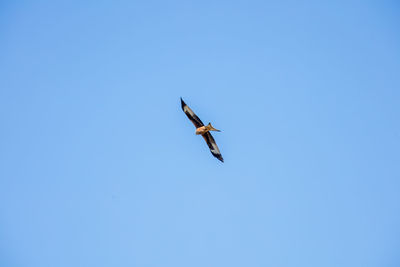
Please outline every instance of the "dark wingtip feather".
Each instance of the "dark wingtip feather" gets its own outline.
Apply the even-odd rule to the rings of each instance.
[[[219,154],[213,153],[211,150],[211,154],[215,157],[222,162],[224,162],[224,160],[221,154]]]
[[[183,111],[185,105],[186,105],[181,96],[180,101],[181,99],[181,105]]]

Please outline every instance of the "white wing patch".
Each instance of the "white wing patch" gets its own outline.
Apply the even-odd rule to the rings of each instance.
[[[211,150],[212,152],[217,153],[219,154],[220,152],[216,144],[217,143],[212,143],[212,147],[213,147]]]
[[[186,105],[185,104],[184,109],[185,114],[186,112],[190,114],[192,117],[194,114],[194,112]]]

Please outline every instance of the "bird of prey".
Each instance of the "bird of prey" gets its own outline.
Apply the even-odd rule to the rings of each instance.
[[[203,123],[197,116],[186,104],[181,97],[181,105],[182,109],[187,116],[192,122],[196,128],[196,135],[202,135],[206,142],[213,156],[220,160],[222,162],[224,162],[223,158],[215,141],[210,132],[211,131],[216,131],[220,132],[220,130],[215,129],[211,124],[210,122],[206,127]]]

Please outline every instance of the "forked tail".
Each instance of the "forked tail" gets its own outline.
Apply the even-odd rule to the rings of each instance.
[[[211,124],[210,122],[207,126],[206,126],[209,131],[215,131],[220,132],[220,130],[214,128]]]

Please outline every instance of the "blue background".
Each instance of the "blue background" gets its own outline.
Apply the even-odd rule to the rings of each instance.
[[[152,266],[238,266],[311,267],[400,266],[400,33],[399,26],[400,6],[397,1],[26,1],[1,1],[0,13],[0,265],[5,267]],[[203,139],[194,135],[194,128],[180,108],[181,96],[205,123],[211,122],[223,132],[214,134],[226,163],[221,163],[211,155]]]

